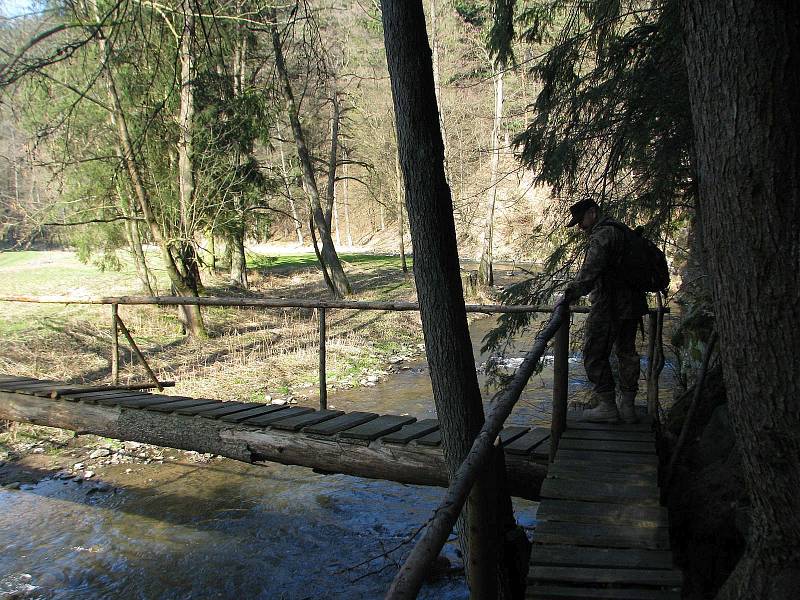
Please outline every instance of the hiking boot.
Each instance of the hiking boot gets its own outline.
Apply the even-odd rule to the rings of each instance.
[[[622,421],[627,424],[633,424],[638,423],[639,419],[636,413],[634,401],[635,401],[636,392],[620,392],[619,403],[619,416]]]
[[[589,422],[600,423],[616,423],[619,419],[619,415],[614,398],[614,392],[606,394],[597,394],[598,403],[596,407],[582,411],[581,420]]]

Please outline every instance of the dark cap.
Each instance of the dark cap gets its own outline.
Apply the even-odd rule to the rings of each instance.
[[[571,219],[567,225],[567,227],[572,227],[582,220],[585,213],[592,208],[599,208],[596,202],[590,198],[584,198],[570,207]]]

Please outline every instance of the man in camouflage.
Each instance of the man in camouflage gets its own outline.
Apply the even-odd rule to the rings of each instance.
[[[625,233],[619,222],[601,214],[598,205],[591,199],[586,198],[570,207],[572,217],[567,227],[577,226],[589,236],[588,248],[582,267],[576,278],[567,285],[562,302],[571,302],[590,293],[591,309],[585,324],[585,337],[583,350],[585,371],[589,380],[593,385],[593,399],[597,404],[595,408],[584,411],[584,419],[595,422],[617,422],[620,418],[627,423],[636,423],[634,402],[637,391],[640,367],[635,345],[636,331],[642,315],[647,312],[647,301],[644,293],[625,284],[619,274],[619,265],[626,246]],[[615,401],[615,384],[609,359],[613,347],[618,362],[619,409]]]

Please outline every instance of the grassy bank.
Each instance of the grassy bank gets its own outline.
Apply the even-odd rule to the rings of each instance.
[[[258,309],[204,308],[204,316],[211,338],[200,342],[182,336],[174,309],[149,306],[122,306],[119,313],[160,379],[178,382],[168,393],[233,400],[263,401],[268,398],[316,399],[318,380],[318,320],[314,311],[297,309]],[[3,303],[0,319],[0,372],[82,383],[108,383],[110,368],[110,307],[103,306]],[[331,310],[327,314],[328,385],[332,388],[356,385],[364,377],[381,374],[386,361],[395,354],[417,355],[422,340],[418,314]],[[130,264],[124,263],[121,272],[108,272],[79,262],[71,251],[0,253],[0,279],[6,294],[139,294],[138,281]],[[329,298],[312,253],[305,254],[249,255],[251,289],[243,293],[248,296],[307,298]],[[398,256],[345,254],[342,258],[357,299],[386,300],[414,300],[412,279],[402,273]],[[121,381],[146,381],[145,373],[122,340]],[[243,292],[227,286],[224,275],[204,274],[205,295],[234,296]],[[156,271],[160,290],[168,289],[163,272]]]

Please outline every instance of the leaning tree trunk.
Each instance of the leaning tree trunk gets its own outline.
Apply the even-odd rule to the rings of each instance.
[[[729,0],[722,2],[682,1],[685,59],[687,65],[700,187],[700,222],[702,239],[709,261],[723,369],[732,419],[753,509],[746,551],[717,598],[768,598],[774,600],[796,598],[800,584],[800,409],[800,338],[797,334],[796,302],[800,292],[800,94],[800,4],[789,0],[764,4],[755,0]]]
[[[311,159],[306,143],[283,55],[279,31],[278,32],[276,11],[272,8],[269,13],[272,40],[277,71],[285,101],[288,115],[296,145],[305,189],[311,205],[313,222],[319,234],[322,247],[319,255],[323,272],[327,272],[326,281],[336,297],[343,297],[351,294],[352,290],[337,253],[323,209]]]
[[[495,87],[495,113],[490,146],[491,150],[490,163],[490,186],[487,192],[487,199],[482,252],[480,260],[478,275],[479,280],[482,285],[490,286],[494,285],[493,272],[493,232],[494,218],[497,194],[499,158],[500,151],[499,144],[500,127],[501,123],[503,106],[503,71],[498,68],[494,78]]]
[[[107,90],[111,106],[109,116],[111,124],[116,129],[118,144],[117,152],[128,173],[132,189],[137,200],[144,219],[148,226],[153,240],[159,247],[166,270],[175,293],[184,296],[194,296],[198,294],[188,286],[181,275],[170,249],[169,241],[165,238],[157,221],[135,152],[133,143],[110,65],[113,49],[112,42],[98,30],[98,42],[103,62]],[[188,319],[189,333],[196,337],[208,337],[199,308],[194,306],[187,314],[193,318]],[[99,20],[96,2],[90,2],[95,20]]]
[[[281,158],[281,170],[282,178],[287,199],[294,224],[295,231],[298,238],[298,243],[303,246],[302,224],[299,218],[297,208],[292,195],[289,177],[289,173],[287,168],[283,146],[283,142],[279,140],[279,150]]]
[[[421,0],[382,0],[384,36],[396,118],[399,153],[405,181],[407,207],[414,248],[414,270],[434,398],[441,429],[444,456],[451,479],[466,455],[484,420],[483,410],[467,324],[460,275],[452,201],[443,166],[443,147],[437,112],[431,61]],[[504,559],[499,537],[502,525],[508,521],[500,515],[500,508],[510,507],[510,502],[499,502],[503,491],[498,488],[496,471],[488,467],[477,481],[466,504],[461,537],[467,552],[466,567],[472,598],[483,599],[497,597],[502,570],[498,569]]]

